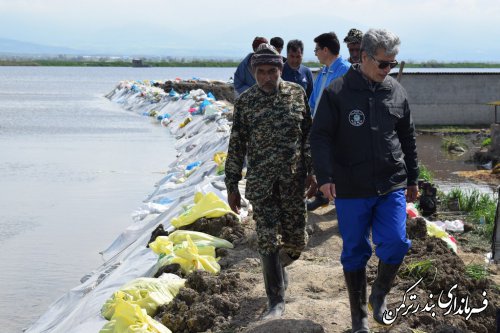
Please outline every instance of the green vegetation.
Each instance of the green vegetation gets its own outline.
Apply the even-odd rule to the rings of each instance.
[[[98,57],[90,58],[79,56],[60,56],[62,57],[41,59],[36,58],[32,59],[27,58],[9,59],[0,59],[0,66],[66,66],[89,67],[132,67],[132,60],[116,60],[116,58]],[[143,59],[144,66],[149,67],[237,67],[241,59],[229,60],[172,58],[168,57],[160,60],[156,59]],[[500,63],[448,62],[439,62],[434,60],[425,62],[406,62],[404,67],[413,68],[500,68]],[[322,66],[318,61],[306,61],[303,65],[313,68],[318,68]]]
[[[433,176],[432,172],[423,164],[421,163],[419,163],[419,179],[424,180],[428,182],[432,182],[434,177]]]
[[[426,259],[427,260],[418,261],[406,264],[400,269],[399,275],[403,277],[408,277],[417,280],[421,278],[424,278],[429,275],[427,274],[431,268],[436,269],[433,264],[434,260]]]
[[[80,67],[132,67],[132,61],[122,60],[107,60],[103,59],[99,60],[81,60],[73,59],[75,60],[57,59],[33,59],[31,60],[0,60],[0,66],[57,66]],[[156,61],[143,61],[143,67],[237,67],[240,62],[234,61],[200,60],[187,61],[180,59],[182,60]]]
[[[481,144],[481,147],[486,147],[491,145],[491,138],[487,138],[483,140]]]
[[[466,274],[471,278],[477,280],[483,279],[487,277],[489,275],[488,272],[484,266],[479,264],[472,264],[466,266]]]
[[[468,213],[466,220],[478,224],[480,233],[489,239],[492,238],[495,219],[497,203],[497,199],[496,195],[493,197],[485,193],[481,193],[476,190],[466,192],[458,188],[454,188],[442,198],[446,205],[449,201],[458,199],[460,210]]]
[[[467,144],[466,144],[463,136],[451,136],[447,137],[443,137],[441,147],[447,151],[453,151],[451,150],[460,151],[465,151],[467,148]]]

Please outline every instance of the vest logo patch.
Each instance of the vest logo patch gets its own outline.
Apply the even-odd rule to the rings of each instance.
[[[354,126],[358,127],[364,124],[365,120],[365,116],[363,112],[360,110],[356,109],[351,111],[350,112],[348,116],[350,124]]]

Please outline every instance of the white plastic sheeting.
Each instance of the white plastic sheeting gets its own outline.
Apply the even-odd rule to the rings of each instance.
[[[216,164],[213,159],[214,153],[227,151],[230,131],[230,124],[222,114],[227,111],[224,103],[211,101],[213,105],[210,116],[191,116],[188,109],[197,107],[208,97],[203,90],[196,90],[181,96],[173,94],[170,96],[160,89],[152,86],[150,82],[122,81],[107,97],[114,102],[119,103],[126,109],[140,114],[153,115],[170,129],[171,134],[176,137],[177,159],[170,165],[166,176],[157,182],[154,189],[135,213],[134,222],[105,249],[101,253],[107,262],[81,279],[82,284],[68,292],[50,306],[48,310],[26,331],[27,333],[58,332],[64,333],[73,332],[83,333],[98,332],[107,321],[100,316],[100,309],[109,296],[124,284],[136,278],[153,276],[158,256],[145,246],[151,237],[151,233],[161,222],[167,230],[170,226],[170,220],[181,213],[182,207],[193,203],[194,193],[198,191],[204,193],[213,192],[226,201],[227,199],[223,175],[216,175]],[[186,167],[195,162],[202,162],[190,174],[186,172]],[[188,117],[192,117],[192,121],[182,128],[178,126]],[[218,110],[215,114],[213,106]]]

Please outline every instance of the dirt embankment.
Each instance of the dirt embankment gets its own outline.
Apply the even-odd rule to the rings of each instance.
[[[235,243],[235,249],[220,252],[222,271],[217,278],[204,273],[196,273],[188,278],[187,286],[170,305],[164,307],[156,317],[174,332],[234,332],[245,333],[268,332],[279,333],[350,332],[350,308],[340,258],[342,243],[337,225],[335,209],[330,206],[310,213],[307,229],[310,236],[307,248],[299,260],[289,267],[289,286],[286,292],[286,313],[281,319],[261,322],[260,317],[266,308],[267,300],[265,294],[261,268],[256,249],[256,240],[253,221],[246,221],[239,229],[231,218],[224,218],[225,227],[215,228]],[[498,290],[490,279],[476,280],[466,277],[465,264],[482,262],[482,254],[463,253],[455,254],[441,240],[426,236],[425,225],[420,219],[409,222],[408,233],[413,243],[412,248],[406,257],[401,270],[405,270],[407,274],[398,276],[388,299],[389,309],[399,309],[397,318],[391,327],[382,327],[369,318],[370,326],[373,332],[496,332],[495,313],[500,301]],[[368,263],[368,293],[376,275],[377,259],[374,255]],[[418,272],[410,269],[416,262],[431,261],[427,270]],[[478,311],[483,305],[485,299],[489,305],[482,311],[468,315],[472,308]],[[203,231],[207,226],[206,219],[193,228]],[[449,302],[448,293],[452,294],[452,301],[447,307],[443,306]],[[466,299],[469,312],[464,313]],[[496,270],[491,277],[498,279]],[[421,276],[420,284],[414,286]],[[412,312],[418,306],[420,311]]]
[[[165,91],[165,92],[169,93],[171,89],[181,94],[186,92],[188,93],[192,90],[203,89],[206,93],[210,92],[214,95],[217,100],[225,100],[231,103],[234,103],[235,97],[234,86],[225,82],[213,81],[208,82],[195,80],[175,81],[169,81],[157,85]]]

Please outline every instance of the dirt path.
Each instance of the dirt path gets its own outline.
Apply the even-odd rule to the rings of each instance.
[[[266,322],[259,321],[260,315],[266,310],[266,300],[261,269],[256,250],[252,221],[247,222],[247,240],[230,253],[223,265],[227,265],[227,271],[239,272],[244,292],[240,296],[240,313],[233,318],[233,325],[240,327],[232,332],[271,332],[275,333],[286,332],[350,332],[350,312],[347,292],[340,260],[342,242],[339,233],[334,206],[330,206],[310,213],[307,228],[310,237],[308,245],[302,256],[288,269],[290,278],[289,287],[286,293],[286,313],[282,319]],[[491,311],[477,314],[468,321],[458,320],[450,316],[433,319],[427,313],[411,318],[398,320],[391,328],[382,327],[369,318],[371,328],[373,332],[431,332],[430,328],[437,328],[446,324],[472,332],[495,332],[494,328],[485,329],[488,325],[477,326],[469,323],[476,319],[480,322],[486,320],[491,324],[495,318],[481,318],[492,315]],[[415,281],[411,279],[407,281],[397,278],[398,285],[394,287],[389,299],[389,304],[396,308],[400,303],[406,289]],[[430,253],[436,257],[449,258],[442,261],[458,267],[461,260],[441,243]],[[413,254],[408,254],[408,260],[414,257],[425,257],[426,248],[434,246],[434,239],[428,239],[426,243],[414,241]],[[374,280],[376,272],[377,258],[373,256],[367,265],[369,287]],[[482,262],[482,254],[463,253],[466,264]],[[450,275],[449,285],[465,283]],[[488,295],[488,298],[498,304],[498,295]],[[495,270],[492,277],[498,280]],[[421,297],[427,292],[421,291]],[[411,329],[422,329],[417,331]]]

